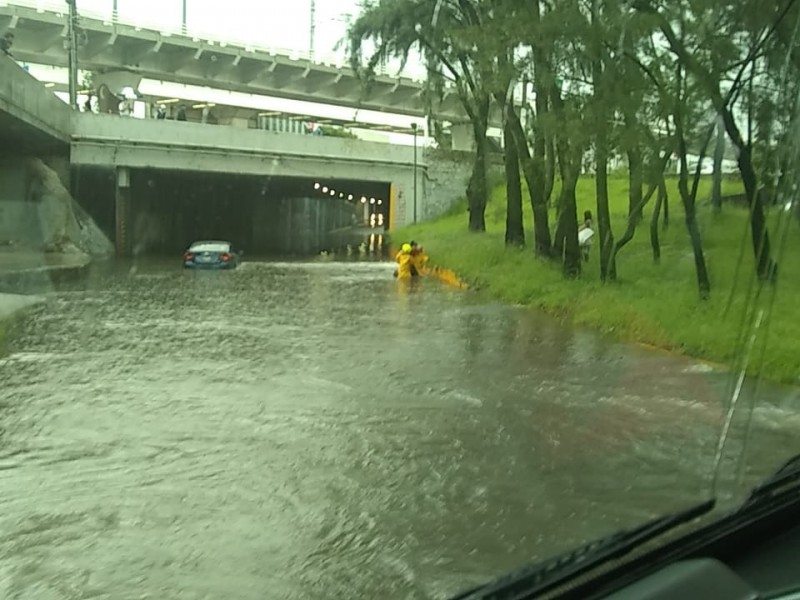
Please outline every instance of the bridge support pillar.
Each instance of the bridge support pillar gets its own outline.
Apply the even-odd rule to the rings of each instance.
[[[122,258],[131,256],[131,234],[129,225],[131,212],[131,198],[130,175],[129,169],[125,167],[117,167],[116,172],[115,199],[115,247],[117,256]]]

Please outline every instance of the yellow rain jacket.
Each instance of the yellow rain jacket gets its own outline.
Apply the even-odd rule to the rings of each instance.
[[[414,259],[411,253],[411,248],[409,244],[403,244],[401,251],[396,256],[396,262],[398,263],[397,278],[400,279],[409,279],[412,275],[412,267]]]
[[[423,275],[423,270],[427,263],[429,258],[424,252],[421,247],[416,250],[411,252],[411,256],[412,264],[418,275]]]

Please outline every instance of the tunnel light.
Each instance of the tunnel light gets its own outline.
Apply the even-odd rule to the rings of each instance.
[[[56,84],[52,82],[47,82],[49,83],[45,83],[44,87],[49,88],[55,87]]]
[[[378,205],[382,205],[382,199],[378,199],[377,202]]]
[[[330,193],[331,196],[335,196],[336,193],[335,190],[331,190]]]
[[[339,198],[344,198],[344,193],[339,192],[341,193],[339,193]]]
[[[374,205],[376,201],[375,198],[370,198],[370,204],[373,205]]]
[[[323,185],[322,190],[323,193],[327,193],[328,191],[328,187]]]
[[[352,194],[349,194],[347,197],[348,200],[352,201],[354,197],[353,196]]]
[[[362,196],[361,199],[361,203],[364,204],[368,201],[367,200],[366,197]]]
[[[314,185],[314,189],[319,190],[321,186],[319,182],[316,182]]]

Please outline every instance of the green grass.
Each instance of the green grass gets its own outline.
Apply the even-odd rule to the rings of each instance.
[[[559,265],[532,257],[532,222],[525,192],[525,229],[528,246],[525,250],[506,249],[503,243],[506,205],[504,184],[494,189],[486,211],[487,231],[484,235],[468,233],[466,206],[463,202],[442,218],[396,231],[395,239],[415,239],[425,246],[433,264],[450,268],[475,288],[500,300],[541,309],[574,324],[589,326],[624,340],[644,343],[716,362],[731,364],[735,360],[746,296],[753,271],[753,259],[747,226],[747,210],[726,205],[721,214],[713,215],[707,203],[711,180],[702,180],[698,198],[698,214],[712,287],[710,300],[699,300],[692,253],[689,245],[676,180],[669,180],[670,227],[661,233],[661,265],[653,264],[648,227],[654,202],[650,202],[634,239],[617,255],[618,282],[609,284],[600,283],[597,243],[578,280],[568,280],[562,277]],[[800,226],[792,222],[771,319],[769,342],[762,364],[755,359],[751,371],[769,380],[796,383],[800,374],[800,269],[796,257],[800,255]],[[626,177],[611,177],[609,186],[614,237],[621,237],[626,224],[628,183]],[[578,187],[578,215],[588,209],[595,213],[594,178],[582,178]],[[741,182],[733,179],[724,182],[723,193],[741,192]],[[737,266],[744,238],[744,256],[737,277]],[[724,311],[732,294],[733,299],[729,312]],[[778,215],[770,215],[773,230]]]

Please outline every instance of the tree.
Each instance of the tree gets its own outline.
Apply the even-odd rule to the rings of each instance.
[[[713,158],[713,172],[711,202],[713,208],[715,212],[720,212],[722,207],[722,193],[721,189],[722,179],[722,165],[724,157],[726,145],[725,130],[723,121],[718,116],[716,126],[716,140]]]
[[[594,148],[596,168],[595,182],[596,186],[596,212],[598,232],[600,243],[600,277],[602,281],[616,278],[616,268],[613,261],[614,238],[611,224],[608,189],[609,129],[614,110],[614,104],[610,92],[609,74],[613,68],[604,44],[605,35],[604,24],[607,14],[601,14],[601,0],[592,0],[589,33],[591,42],[588,46],[591,57],[591,77],[593,88],[592,106],[594,117]]]
[[[713,127],[709,129],[706,141],[700,152],[691,190],[688,184],[689,171],[687,157],[686,128],[688,87],[685,81],[683,64],[677,66],[675,105],[673,115],[675,125],[680,163],[680,169],[678,186],[685,213],[685,221],[694,257],[698,287],[700,298],[704,300],[710,296],[710,282],[696,216],[696,199],[704,155],[713,133]]]
[[[769,280],[775,276],[777,267],[773,262],[762,197],[758,192],[758,178],[753,162],[752,147],[744,138],[735,118],[732,101],[741,90],[744,75],[762,51],[796,0],[786,0],[767,5],[751,0],[723,3],[699,0],[672,2],[658,10],[651,0],[636,0],[635,8],[651,16],[666,39],[673,54],[707,96],[714,110],[721,118],[729,139],[736,149],[738,156],[737,162],[745,189],[750,211],[751,238],[758,277]],[[730,72],[735,73],[726,93],[722,89],[723,75]],[[680,36],[673,25],[678,21],[682,28]],[[713,20],[714,28],[707,26]],[[750,43],[743,43],[743,39],[749,39]],[[692,18],[683,18],[687,13]]]
[[[539,1],[529,3],[525,0],[496,0],[491,18],[480,32],[498,44],[494,52],[498,57],[495,97],[496,102],[504,108],[504,118],[508,132],[513,136],[521,168],[526,180],[533,217],[535,255],[541,257],[550,257],[552,249],[549,221],[548,205],[553,186],[552,172],[548,182],[546,168],[544,121],[548,109],[547,94],[538,91],[546,88],[542,76],[544,72],[547,56],[542,36]],[[535,74],[534,78],[536,93],[532,152],[529,143],[529,137],[510,94],[516,81],[522,75],[523,82],[527,81],[526,74],[532,63]],[[514,48],[522,49],[526,46],[532,50],[533,61],[528,57],[518,65],[514,64]]]
[[[563,271],[566,276],[575,277],[581,273],[581,254],[578,242],[578,223],[576,191],[586,139],[585,128],[582,122],[583,107],[577,98],[563,99],[554,82],[551,86],[551,100],[553,108],[554,124],[556,128],[555,141],[561,184],[557,227],[554,243],[554,254],[562,259]]]
[[[520,247],[524,247],[525,238],[522,215],[522,193],[520,175],[519,155],[517,151],[516,143],[510,126],[507,122],[504,129],[505,150],[504,155],[506,182],[507,208],[505,239],[506,245]]]
[[[348,30],[348,49],[351,66],[368,87],[375,74],[375,68],[388,58],[401,58],[404,65],[413,49],[419,51],[428,68],[429,90],[441,89],[442,80],[449,80],[454,86],[471,124],[475,145],[473,170],[466,190],[469,210],[469,230],[477,232],[485,231],[485,210],[488,193],[487,181],[488,127],[491,94],[484,82],[490,72],[492,61],[476,42],[481,40],[475,33],[480,30],[485,3],[478,0],[462,0],[458,2],[417,2],[413,0],[374,0],[364,6],[361,13]],[[376,47],[365,61],[364,48],[367,41],[375,43]]]

